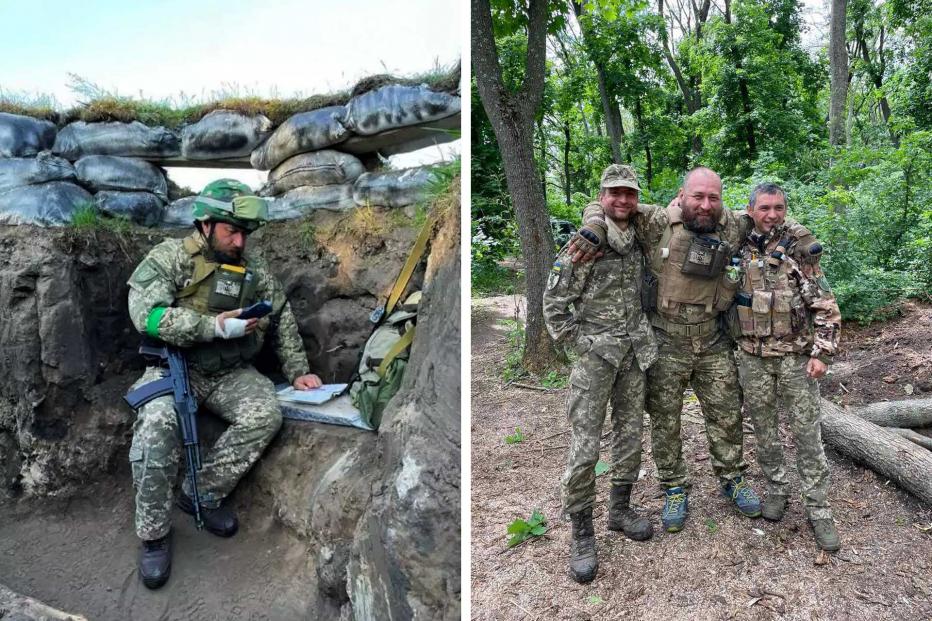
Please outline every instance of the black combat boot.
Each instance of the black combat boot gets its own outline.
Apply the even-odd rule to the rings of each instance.
[[[572,541],[570,551],[570,575],[576,582],[583,583],[591,582],[596,576],[598,564],[592,517],[592,509],[591,507],[570,515],[572,526]]]
[[[642,541],[652,538],[653,528],[648,519],[637,514],[630,506],[630,497],[633,486],[631,484],[612,486],[609,504],[608,530],[621,531],[630,538],[637,541]]]
[[[171,537],[170,533],[164,537],[154,540],[142,542],[138,563],[139,574],[145,586],[150,589],[157,589],[164,585],[169,579],[171,567]]]
[[[231,537],[236,534],[238,527],[238,521],[234,513],[228,508],[222,505],[214,509],[201,506],[201,516],[206,530],[220,537]],[[194,503],[183,491],[178,498],[177,505],[185,512],[191,515],[195,515]]]

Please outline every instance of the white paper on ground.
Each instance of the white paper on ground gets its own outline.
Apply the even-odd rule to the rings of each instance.
[[[317,405],[325,403],[338,395],[346,388],[347,384],[325,384],[315,389],[303,390],[298,390],[290,386],[279,389],[277,393],[279,400],[297,403],[312,404]]]

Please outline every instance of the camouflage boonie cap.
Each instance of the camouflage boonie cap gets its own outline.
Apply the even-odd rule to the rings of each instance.
[[[640,191],[636,173],[632,167],[627,165],[613,164],[607,167],[602,173],[600,188],[621,187],[627,187],[635,190]]]
[[[222,179],[209,183],[193,201],[193,216],[196,221],[220,221],[229,223],[252,232],[268,221],[268,207],[266,201],[258,196],[246,185],[234,179]]]

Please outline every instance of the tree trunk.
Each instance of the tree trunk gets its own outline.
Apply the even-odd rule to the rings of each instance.
[[[691,115],[697,112],[701,106],[701,96],[693,76],[688,83],[670,48],[665,25],[661,32],[661,37],[664,57],[669,65],[682,94],[686,106],[687,112]],[[699,134],[694,132],[690,137],[690,145],[692,153],[698,156],[702,150],[702,141]],[[658,0],[658,14],[665,20],[663,0]],[[708,11],[708,5],[704,3],[705,15]],[[701,22],[697,26],[697,33],[701,28]],[[700,13],[697,8],[697,21]]]
[[[911,399],[898,401],[873,403],[860,407],[852,408],[852,413],[875,424],[886,427],[892,427],[911,428],[932,426],[932,399]]]
[[[923,435],[911,429],[897,428],[887,428],[887,430],[907,439],[916,444],[932,451],[932,438]]]
[[[830,401],[821,400],[823,438],[838,451],[889,479],[927,504],[932,506],[932,453],[895,434],[859,417],[847,413]]]
[[[845,105],[847,97],[848,77],[848,59],[845,35],[847,0],[832,0],[829,49],[830,71],[831,75],[830,84],[829,133],[830,144],[837,146],[846,144],[845,119]]]
[[[612,155],[614,163],[624,163],[622,159],[621,146],[623,135],[623,128],[620,114],[617,99],[606,78],[604,64],[596,55],[586,37],[591,37],[589,30],[584,24],[582,18],[585,10],[581,2],[571,1],[574,13],[579,21],[585,47],[590,60],[594,66],[596,71],[598,88],[606,125],[607,132],[610,140]]]
[[[471,0],[472,24],[472,59],[479,95],[492,126],[501,152],[506,181],[515,211],[525,268],[527,307],[526,340],[523,362],[527,370],[538,371],[550,366],[556,359],[556,350],[544,326],[542,300],[546,281],[554,253],[554,245],[547,211],[534,158],[533,137],[535,114],[542,101],[545,74],[546,34],[549,3],[545,0],[531,0],[529,8],[527,57],[524,83],[518,92],[512,93],[504,86],[493,30],[490,0]]]
[[[564,159],[563,163],[565,186],[564,184],[565,198],[565,204],[570,206],[572,193],[571,182],[570,162],[571,144],[571,128],[568,121],[564,121],[564,135],[565,139],[564,148]]]
[[[640,134],[644,143],[644,147],[646,162],[646,176],[648,188],[651,186],[653,177],[652,162],[652,155],[650,150],[649,135],[646,131],[644,125],[641,101],[640,97],[637,97],[635,110]]]

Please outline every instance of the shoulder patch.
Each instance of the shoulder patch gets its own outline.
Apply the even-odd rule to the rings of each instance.
[[[564,271],[568,269],[565,264],[565,259],[562,257],[558,257],[554,263],[548,277],[547,289],[550,290],[556,287],[560,280]]]
[[[141,262],[131,276],[129,282],[131,285],[135,285],[142,289],[146,289],[152,282],[158,278],[159,274],[155,267],[151,264],[151,260],[147,258]]]
[[[816,282],[820,289],[821,290],[826,293],[831,293],[831,289],[827,279],[824,274],[820,274],[816,279]]]

